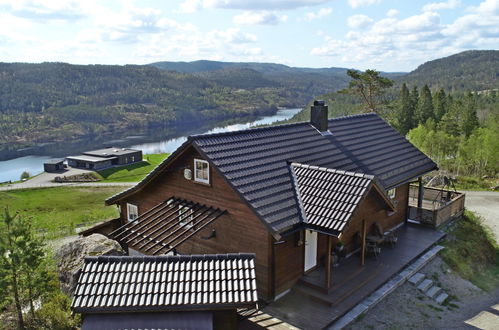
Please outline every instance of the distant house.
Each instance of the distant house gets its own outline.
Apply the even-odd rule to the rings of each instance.
[[[64,159],[52,159],[45,162],[44,163],[44,171],[47,172],[56,172],[60,171],[64,169],[64,163],[63,165]]]
[[[370,232],[377,231],[388,232],[407,221],[409,183],[437,168],[437,165],[400,135],[374,112],[327,120],[327,106],[317,100],[312,108],[311,121],[224,133],[192,136],[167,159],[135,186],[108,199],[105,203],[119,205],[121,226],[109,235],[133,251],[148,255],[175,254],[205,254],[247,252],[256,254],[256,272],[259,296],[266,300],[272,300],[285,293],[306,274],[323,267],[330,273],[332,248],[340,241],[344,247],[343,255],[348,256],[359,250],[363,263]],[[323,284],[328,290],[331,284],[327,282]]]
[[[254,255],[250,254],[220,254],[216,255],[204,255],[141,257],[112,256],[88,257],[80,274],[71,307],[74,312],[83,314],[82,330],[95,329],[237,329],[237,308],[256,308],[257,296]]]
[[[116,165],[124,165],[142,161],[142,151],[138,150],[123,148],[110,147],[86,152],[83,152],[82,155],[66,157],[68,164],[70,167],[91,169],[96,170]]]

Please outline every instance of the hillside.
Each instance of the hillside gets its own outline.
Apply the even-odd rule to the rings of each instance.
[[[499,88],[499,51],[493,50],[474,50],[472,51],[467,51],[443,58],[427,62],[421,65],[416,69],[408,74],[395,79],[398,85],[405,83],[410,86],[416,85],[421,87],[426,84],[433,90],[443,88],[448,91],[460,91],[471,90],[475,91]]]
[[[0,63],[0,143],[23,141],[50,141],[110,133],[116,129],[140,127],[183,125],[189,123],[210,120],[217,120],[274,113],[279,106],[302,106],[306,102],[296,93],[287,89],[277,82],[260,78],[261,74],[252,70],[222,72],[206,77],[184,73],[165,71],[151,66],[123,65],[74,65],[63,63],[45,63],[37,64],[15,63]]]

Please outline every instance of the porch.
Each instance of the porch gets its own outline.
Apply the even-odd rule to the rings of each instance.
[[[303,277],[301,281],[293,287],[289,293],[277,301],[270,304],[263,308],[263,312],[278,318],[295,326],[306,329],[320,329],[329,325],[347,312],[400,271],[407,265],[427,250],[446,235],[442,232],[425,227],[412,224],[406,224],[396,230],[398,241],[393,248],[389,246],[383,246],[377,258],[373,256],[366,257],[364,266],[360,265],[361,261],[360,254],[355,254],[348,258],[340,261],[337,266],[333,266],[330,273],[331,290],[323,290],[325,281],[325,267],[321,266]]]
[[[464,210],[465,194],[456,191],[427,187],[423,187],[422,192],[419,191],[419,187],[415,185],[411,185],[409,190],[408,209],[408,218],[415,222],[416,222],[436,228],[452,219],[462,215]],[[422,193],[422,201],[420,203],[418,195]]]

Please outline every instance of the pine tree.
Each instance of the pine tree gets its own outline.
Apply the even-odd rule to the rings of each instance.
[[[459,127],[462,134],[467,138],[471,135],[474,130],[479,126],[476,108],[476,100],[474,95],[470,91],[464,99],[461,118],[460,119],[460,123]]]
[[[443,88],[442,88],[435,94],[434,95],[433,99],[434,111],[435,119],[438,121],[436,122],[440,121],[447,111],[447,98],[445,92]]]
[[[434,117],[434,112],[431,93],[429,88],[426,84],[421,91],[416,111],[416,116],[419,123],[424,124],[429,119]]]
[[[397,104],[395,113],[397,125],[399,131],[402,135],[406,135],[414,126],[414,108],[411,99],[410,93],[405,83],[404,83],[401,88],[399,96],[399,99]]]
[[[31,315],[34,319],[35,313],[35,306],[34,302],[38,299],[49,293],[52,279],[49,275],[45,260],[44,245],[42,240],[36,236],[32,227],[31,222],[17,214],[12,217],[6,208],[3,217],[0,222],[0,268],[3,270],[0,273],[0,290],[8,294],[2,294],[1,299],[9,301],[13,300],[17,314],[18,323],[19,329],[25,329],[25,320],[23,314],[23,307],[29,305]]]
[[[360,96],[364,103],[365,111],[370,112],[375,112],[379,110],[378,107],[386,102],[383,99],[385,90],[393,85],[393,81],[387,78],[380,76],[379,72],[375,70],[366,70],[365,72],[361,72],[354,70],[347,70],[347,75],[351,77],[352,79],[349,84],[347,92]]]

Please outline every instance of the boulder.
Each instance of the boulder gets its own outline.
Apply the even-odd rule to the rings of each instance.
[[[57,250],[56,255],[58,270],[58,275],[60,282],[61,290],[72,298],[77,284],[79,274],[84,264],[85,257],[90,256],[112,255],[114,256],[125,255],[126,253],[117,241],[108,238],[101,234],[93,234],[89,236],[80,238],[76,240],[63,245]]]

